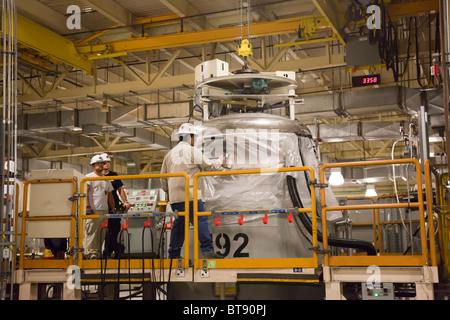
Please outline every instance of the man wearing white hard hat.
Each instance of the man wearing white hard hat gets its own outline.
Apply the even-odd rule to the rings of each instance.
[[[193,224],[193,178],[196,173],[203,171],[220,171],[226,169],[225,160],[213,162],[206,158],[199,149],[194,147],[195,140],[198,135],[197,127],[189,123],[184,123],[180,127],[177,133],[179,138],[179,142],[172,150],[168,152],[163,161],[161,173],[178,173],[183,172],[189,175],[190,181],[190,186],[189,221]],[[162,189],[165,191],[169,203],[173,211],[185,212],[185,180],[181,177],[172,177],[170,178],[161,178]],[[215,253],[211,236],[208,225],[208,219],[205,215],[198,217],[198,235],[200,244],[200,248],[204,258],[224,258]],[[174,221],[170,239],[169,252],[169,258],[176,259],[181,257],[181,249],[184,243],[185,217],[179,217]],[[199,190],[198,211],[205,211],[201,197],[201,193]]]
[[[110,257],[114,253],[116,258],[120,253],[118,252],[122,250],[117,238],[119,234],[121,226],[121,218],[108,218],[108,230],[106,236],[105,242],[104,257]],[[123,212],[128,210],[131,207],[127,199],[126,192],[124,188],[121,180],[111,180],[111,183],[114,189],[112,193],[114,200],[115,206],[115,210]],[[103,167],[103,176],[118,176],[118,173],[110,170],[111,163],[111,159],[107,153],[100,154],[105,161]]]
[[[100,215],[100,219],[86,219],[85,249],[84,254],[87,259],[99,259],[101,256],[101,248],[103,239],[100,239],[101,235],[101,223],[106,220],[106,214],[108,214],[108,204],[111,208],[115,208],[113,194],[112,196],[113,187],[110,181],[106,180],[96,180],[92,181],[87,181],[86,214]],[[103,177],[103,167],[105,160],[101,155],[94,155],[91,160],[90,163],[94,171],[86,175],[86,177]]]

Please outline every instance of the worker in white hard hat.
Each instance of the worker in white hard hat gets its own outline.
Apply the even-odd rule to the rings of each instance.
[[[196,173],[203,171],[219,171],[227,169],[224,158],[222,161],[213,162],[206,158],[198,148],[194,147],[195,140],[198,135],[198,131],[196,127],[189,123],[184,123],[180,127],[177,133],[179,138],[179,142],[172,150],[168,152],[163,161],[161,173],[178,173],[183,172],[188,174],[190,179],[190,187],[189,220],[193,225],[193,178]],[[173,211],[185,212],[185,180],[181,177],[172,177],[170,178],[161,178],[162,189],[165,191],[169,203]],[[224,258],[215,253],[211,236],[208,225],[208,220],[206,216],[200,216],[198,219],[198,235],[200,244],[200,248],[204,258]],[[185,217],[178,217],[174,222],[171,232],[169,250],[169,258],[174,259],[181,258],[181,249],[184,243]],[[201,189],[199,192],[198,211],[204,211],[204,206],[201,197]]]
[[[85,249],[84,254],[87,259],[99,259],[101,254],[101,250],[103,239],[101,239],[101,223],[106,220],[106,214],[108,214],[108,204],[111,208],[115,208],[113,194],[112,196],[113,187],[110,180],[95,180],[93,181],[87,181],[86,214],[89,215],[91,214],[100,215],[100,219],[86,219]],[[86,177],[102,177],[105,160],[101,155],[94,155],[91,160],[90,163],[94,171],[86,175]],[[112,209],[113,213],[116,209]]]
[[[119,251],[121,251],[121,246],[117,240],[118,235],[120,231],[121,225],[121,218],[108,218],[108,231],[106,235],[105,243],[104,256],[109,258],[113,253],[116,258],[119,254]],[[112,185],[114,189],[112,193],[114,200],[115,207],[116,212],[125,212],[131,207],[127,199],[126,193],[121,180],[111,180]],[[103,173],[104,176],[118,176],[118,173],[110,170],[111,163],[111,159],[107,153],[100,154],[104,158]],[[109,208],[110,213],[113,211]]]

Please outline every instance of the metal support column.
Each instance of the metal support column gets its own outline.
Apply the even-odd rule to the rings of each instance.
[[[424,169],[425,160],[429,158],[429,141],[428,118],[428,104],[427,91],[423,89],[420,93],[420,98],[421,102],[419,112],[419,129],[420,155],[420,159],[422,170]]]
[[[449,99],[448,77],[449,71],[447,65],[447,55],[449,52],[448,47],[450,46],[450,42],[447,38],[450,36],[448,22],[448,1],[440,0],[439,3],[440,25],[440,36],[441,42],[440,46],[441,50],[441,65],[442,73],[443,95],[443,101],[445,120],[445,147],[448,160],[450,148],[449,119]],[[450,172],[450,161],[447,160],[447,165],[448,172]]]
[[[14,228],[16,224],[14,220],[15,214],[15,182],[17,171],[17,69],[17,21],[16,0],[2,0],[1,5],[2,13],[2,42],[3,50],[1,51],[3,64],[2,120],[0,138],[0,157],[2,165],[1,172],[1,187],[3,195],[0,207],[0,300],[13,299],[13,291],[15,260],[14,239],[15,239]]]

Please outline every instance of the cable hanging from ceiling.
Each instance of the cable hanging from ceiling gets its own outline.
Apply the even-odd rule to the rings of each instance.
[[[394,80],[397,84],[408,73],[409,67],[409,63],[411,59],[412,37],[414,34],[415,60],[417,77],[417,81],[420,87],[424,89],[441,87],[442,81],[437,65],[437,61],[433,60],[433,55],[438,53],[440,50],[439,18],[437,14],[427,14],[426,20],[428,32],[428,62],[424,58],[422,64],[419,53],[419,34],[418,17],[410,17],[407,30],[408,36],[408,43],[406,55],[406,59],[400,58],[399,45],[399,36],[398,31],[399,25],[391,19],[389,13],[383,0],[379,1],[375,0],[368,5],[377,5],[380,9],[380,28],[375,28],[369,31],[369,40],[371,44],[377,45],[381,62],[385,64],[387,71],[392,70]],[[347,24],[361,17],[361,14],[356,14],[355,12],[363,12],[363,7],[358,0],[353,0],[353,7],[358,6],[358,11],[354,7],[347,16],[352,20],[347,20]],[[435,39],[436,43],[433,51],[432,47],[432,23],[435,19]],[[404,67],[400,68],[401,60],[404,60]],[[429,70],[427,73],[423,70]],[[428,65],[427,69],[424,65]]]
[[[393,22],[389,14],[383,1],[380,2],[377,0],[371,4],[379,6],[380,10],[380,28],[375,28],[369,32],[370,43],[377,45],[380,58],[385,65],[387,70],[392,70],[395,83],[399,82],[399,54],[398,41],[397,24]]]
[[[433,55],[440,53],[440,44],[439,21],[439,16],[436,14],[428,14],[426,21],[428,24],[428,59],[427,63],[423,62],[422,64],[420,63],[419,46],[419,40],[418,42],[419,35],[418,18],[414,17],[415,50],[416,52],[416,64],[417,80],[421,88],[426,89],[433,88],[437,88],[442,85],[442,79],[438,71],[437,62],[433,60]],[[436,22],[435,35],[435,43],[434,54],[432,47],[432,22],[435,18]],[[426,80],[426,84],[422,80],[422,72],[424,75]],[[428,64],[429,68],[424,68],[424,64]],[[425,72],[421,70],[430,70],[430,72]]]

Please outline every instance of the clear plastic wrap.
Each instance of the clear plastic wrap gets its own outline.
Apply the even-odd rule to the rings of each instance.
[[[233,170],[306,166],[312,167],[315,171],[316,179],[319,179],[318,162],[315,149],[315,144],[307,129],[292,120],[265,114],[240,114],[238,115],[222,117],[206,123],[203,128],[202,141],[203,150],[214,157],[225,153],[229,155]],[[308,186],[304,172],[293,172],[283,173],[272,173],[218,176],[200,178],[199,182],[206,210],[247,210],[292,208],[293,204],[290,198],[286,182],[286,176],[291,175],[297,179],[299,193],[305,207],[311,207],[309,184]],[[337,205],[337,201],[330,189],[326,188],[327,204],[332,205]],[[331,212],[327,214],[328,221],[342,217],[340,212]],[[317,204],[320,205],[319,189],[317,189]]]

